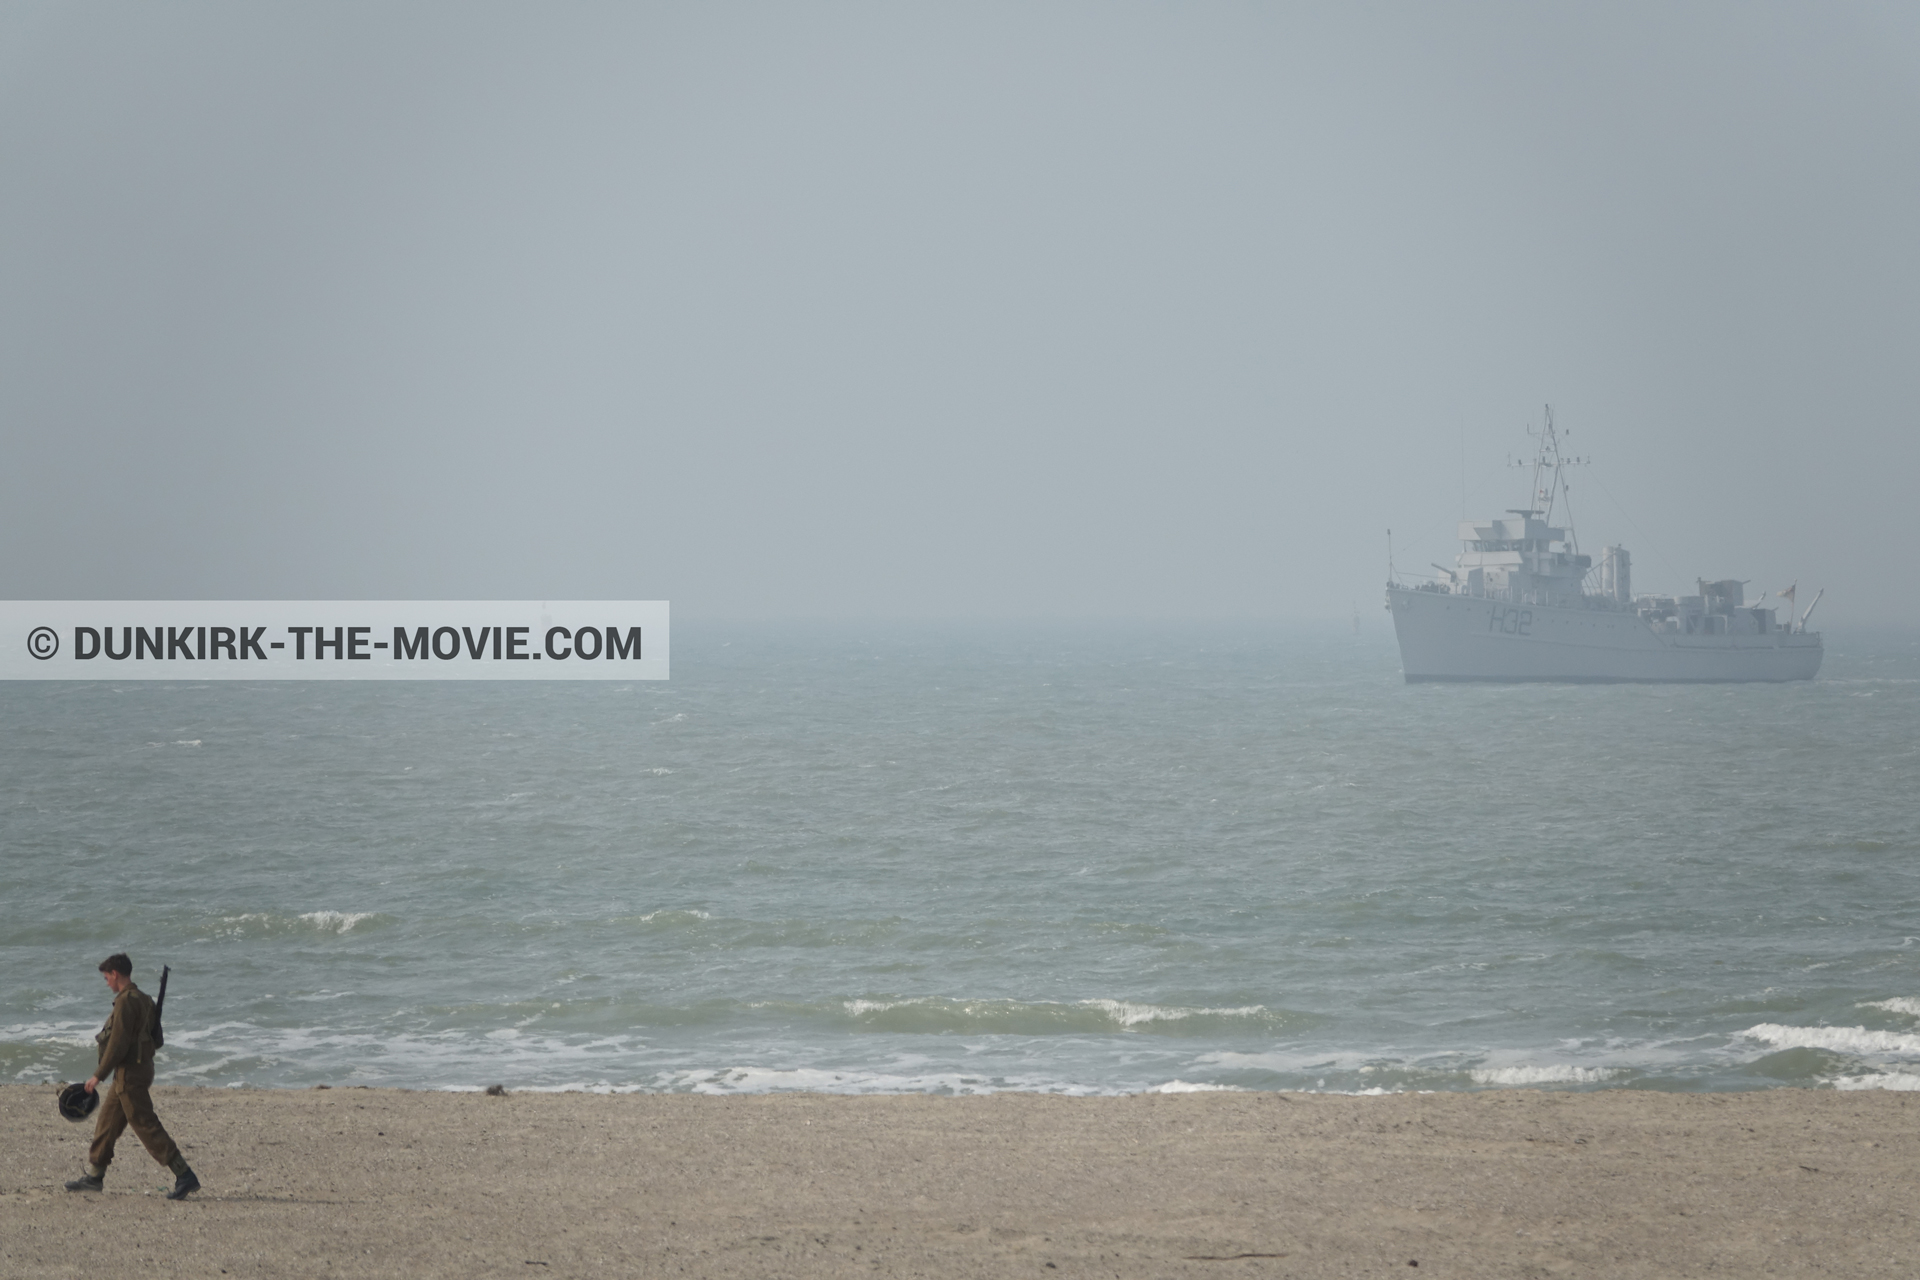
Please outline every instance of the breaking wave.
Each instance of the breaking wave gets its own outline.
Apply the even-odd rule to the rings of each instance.
[[[373,918],[374,913],[368,912],[351,913],[327,910],[300,914],[298,918],[312,924],[322,931],[344,934],[350,931],[363,921]]]
[[[1883,1000],[1862,1002],[1858,1007],[1878,1009],[1893,1013],[1916,1017],[1920,1017],[1920,999],[1900,997]]]
[[[1046,1035],[1081,1033],[1143,1032],[1170,1035],[1202,1035],[1233,1029],[1273,1031],[1289,1019],[1287,1015],[1257,1005],[1240,1007],[1193,1007],[1163,1006],[1099,998],[1068,1002],[1032,1002],[1007,999],[960,999],[940,997],[854,998],[841,1003],[845,1013],[866,1028],[899,1032]]]
[[[204,936],[219,939],[251,939],[293,935],[343,935],[392,921],[392,916],[378,912],[349,912],[334,910],[319,910],[295,914],[264,912],[237,913],[217,917],[200,927]]]
[[[1517,1066],[1469,1069],[1468,1076],[1476,1084],[1495,1086],[1516,1086],[1558,1084],[1597,1084],[1616,1078],[1620,1073],[1617,1069],[1585,1067],[1557,1064],[1537,1066]]]
[[[1800,1027],[1766,1023],[1747,1028],[1742,1035],[1782,1048],[1816,1048],[1852,1055],[1920,1055],[1920,1034],[1875,1030],[1862,1027]]]

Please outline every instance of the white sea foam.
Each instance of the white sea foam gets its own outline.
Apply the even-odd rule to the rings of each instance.
[[[94,1036],[98,1024],[74,1021],[65,1021],[56,1023],[40,1022],[0,1025],[0,1043],[32,1043],[55,1046],[85,1048],[95,1048]]]
[[[362,921],[370,918],[376,913],[368,912],[351,913],[328,910],[301,913],[299,918],[314,925],[323,931],[344,934],[351,930]]]
[[[720,1069],[686,1069],[662,1073],[640,1083],[614,1083],[604,1080],[510,1086],[514,1092],[620,1094],[677,1092],[721,1095],[796,1092],[847,1094],[933,1093],[974,1096],[1009,1091],[1051,1093],[1075,1096],[1118,1096],[1126,1091],[1077,1086],[1027,1079],[988,1079],[949,1073],[922,1075],[817,1069],[724,1068]],[[480,1092],[485,1086],[478,1084],[452,1084],[439,1087],[448,1092]]]
[[[484,1034],[471,1029],[423,1033],[399,1033],[370,1029],[332,1029],[318,1026],[278,1027],[231,1021],[170,1032],[162,1061],[166,1076],[246,1084],[267,1080],[378,1084],[409,1083],[437,1087],[482,1086],[496,1079],[582,1078],[616,1063],[633,1064],[645,1047],[636,1037],[596,1035],[538,1036],[507,1028]],[[644,1068],[627,1075],[629,1081],[648,1076]]]
[[[213,930],[215,935],[226,937],[267,936],[306,929],[315,929],[323,933],[344,934],[378,914],[373,912],[347,912],[323,910],[287,916],[264,912],[241,913],[219,917]]]
[[[1599,1083],[1612,1079],[1618,1074],[1615,1069],[1577,1066],[1565,1064],[1524,1065],[1490,1068],[1473,1068],[1467,1074],[1477,1084],[1500,1086],[1516,1086],[1550,1084],[1586,1084]]]
[[[1873,1030],[1862,1027],[1799,1027],[1767,1023],[1748,1028],[1743,1035],[1782,1048],[1817,1048],[1854,1055],[1888,1054],[1906,1056],[1920,1056],[1920,1034]]]
[[[1026,1002],[1004,999],[955,999],[943,997],[910,997],[894,1000],[856,998],[843,1001],[841,1006],[849,1016],[864,1017],[904,1008],[941,1006],[965,1016],[1017,1015],[1022,1013],[1062,1015],[1075,1008],[1101,1014],[1122,1029],[1208,1017],[1265,1017],[1269,1011],[1263,1006],[1189,1008],[1162,1006],[1100,998],[1076,1001],[1071,1004],[1044,1001]]]
[[[1920,1018],[1920,999],[1901,997],[1884,1000],[1863,1002],[1856,1007],[1865,1008],[1873,1008]]]
[[[1869,1090],[1920,1091],[1920,1074],[1905,1072],[1886,1072],[1853,1076],[1841,1076],[1828,1078],[1827,1083],[1837,1090],[1848,1091]]]
[[[1203,1082],[1191,1082],[1175,1079],[1154,1087],[1146,1091],[1150,1093],[1175,1094],[1223,1091],[1243,1091],[1236,1086]]]
[[[1370,1051],[1331,1051],[1276,1047],[1265,1051],[1213,1050],[1197,1054],[1193,1060],[1196,1064],[1235,1070],[1254,1070],[1288,1074],[1356,1072],[1364,1071],[1377,1057]]]

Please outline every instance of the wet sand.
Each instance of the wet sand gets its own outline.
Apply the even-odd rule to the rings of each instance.
[[[842,1276],[1464,1276],[1911,1275],[1920,1265],[1920,1095],[1783,1089],[1741,1094],[1510,1091],[1365,1097],[1259,1093],[1080,1098],[1011,1094],[984,1097],[461,1094],[342,1088],[302,1091],[157,1088],[156,1106],[206,1185],[184,1204],[161,1198],[172,1178],[127,1137],[101,1196],[62,1191],[84,1160],[87,1129],[58,1119],[50,1086],[0,1086],[0,1274],[7,1276]]]

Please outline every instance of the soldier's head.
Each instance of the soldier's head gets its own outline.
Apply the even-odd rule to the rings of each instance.
[[[98,967],[110,989],[117,994],[131,985],[132,962],[125,953],[114,953],[101,962]]]

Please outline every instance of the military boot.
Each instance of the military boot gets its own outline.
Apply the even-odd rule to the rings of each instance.
[[[64,1183],[67,1191],[102,1191],[104,1187],[104,1169],[96,1171],[93,1165],[88,1165],[81,1177]]]
[[[170,1200],[181,1200],[194,1191],[200,1189],[201,1184],[183,1156],[176,1154],[168,1167],[176,1174],[176,1183],[172,1190],[168,1192],[166,1198]]]

